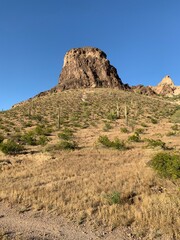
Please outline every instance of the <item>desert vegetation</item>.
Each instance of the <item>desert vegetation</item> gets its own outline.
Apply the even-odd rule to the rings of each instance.
[[[180,153],[179,138],[180,134],[179,119],[179,107],[175,104],[158,98],[153,98],[119,90],[101,89],[93,90],[71,90],[35,98],[28,101],[7,111],[0,112],[0,201],[9,203],[15,206],[37,212],[50,212],[54,214],[60,214],[80,225],[85,225],[95,231],[99,228],[112,230],[121,226],[129,227],[135,239],[139,237],[146,239],[178,239],[180,235],[179,209],[180,205]],[[81,99],[85,93],[86,101]]]

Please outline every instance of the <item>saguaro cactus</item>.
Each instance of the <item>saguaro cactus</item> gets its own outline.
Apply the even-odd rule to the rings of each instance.
[[[57,115],[58,119],[58,129],[60,129],[61,121],[61,110],[62,109],[58,108],[58,117]]]
[[[125,112],[124,110],[125,122],[128,127],[128,110],[127,103],[125,103],[125,110],[124,108]]]
[[[117,119],[121,118],[120,117],[120,108],[118,102],[116,106],[116,111]]]

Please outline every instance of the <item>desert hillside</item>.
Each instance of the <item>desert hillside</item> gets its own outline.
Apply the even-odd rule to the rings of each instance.
[[[101,88],[93,89],[78,89],[50,93],[32,99],[7,111],[0,112],[0,209],[14,209],[18,215],[17,219],[25,218],[28,213],[31,219],[30,223],[42,218],[42,225],[35,229],[24,231],[21,223],[19,227],[9,220],[8,210],[0,216],[0,239],[116,239],[179,239],[180,233],[179,209],[180,205],[179,179],[180,151],[179,139],[180,133],[180,112],[179,105],[157,97],[150,97],[117,89]],[[59,225],[55,225],[58,231],[50,232],[50,226],[46,228],[44,217],[48,215],[48,219],[54,219],[61,216],[71,227],[72,223],[78,230],[72,230],[73,236],[68,234],[68,225]],[[80,235],[79,230],[85,232]],[[24,223],[28,224],[27,218]],[[162,162],[161,167],[158,162]],[[89,231],[93,232],[90,236]]]

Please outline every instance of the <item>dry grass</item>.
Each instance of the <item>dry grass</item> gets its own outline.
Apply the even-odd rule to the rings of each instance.
[[[96,89],[97,91],[87,92],[89,102],[85,105],[81,100],[82,91],[68,92],[56,95],[47,96],[36,100],[36,111],[39,115],[43,110],[46,114],[42,116],[46,126],[50,126],[54,129],[50,138],[49,146],[57,143],[59,130],[57,130],[55,110],[58,104],[67,106],[61,112],[62,119],[61,128],[68,127],[74,129],[74,139],[78,142],[79,149],[74,151],[46,151],[46,146],[26,146],[29,153],[11,157],[0,155],[0,199],[21,206],[22,209],[30,208],[36,211],[44,210],[54,212],[54,214],[62,214],[68,218],[80,224],[85,224],[93,228],[106,227],[112,229],[121,225],[131,226],[134,236],[142,236],[146,239],[155,239],[159,236],[169,239],[178,239],[180,226],[179,214],[180,202],[179,180],[174,182],[161,178],[146,164],[159,149],[145,149],[146,144],[142,139],[149,138],[160,139],[175,151],[179,152],[178,135],[166,136],[173,124],[168,120],[176,107],[160,100],[154,100],[153,106],[150,98],[120,91]],[[142,128],[141,124],[146,123],[149,127],[144,127],[145,131],[141,136],[142,142],[127,142],[129,149],[122,151],[104,148],[98,145],[97,141],[99,136],[104,134],[104,120],[111,123],[111,127],[106,134],[110,139],[119,138],[125,142],[136,128]],[[24,131],[22,123],[17,122],[17,117],[23,114],[22,108],[27,113],[30,102],[9,111],[1,114],[2,119],[9,118]],[[123,115],[124,102],[129,103],[129,120],[131,124],[127,127],[130,133],[122,133],[120,129],[126,127]],[[108,120],[108,113],[115,114],[110,111],[116,108],[116,101],[121,102],[121,119]],[[119,193],[120,199],[119,204],[111,203],[106,198],[115,192]],[[158,119],[158,124],[153,124],[149,116]],[[5,137],[9,137],[14,134],[13,130]],[[36,120],[32,120],[33,124],[32,128],[37,124]],[[25,123],[29,117],[25,115]]]

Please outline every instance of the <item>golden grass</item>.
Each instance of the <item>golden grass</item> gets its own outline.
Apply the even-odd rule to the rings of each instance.
[[[17,163],[2,172],[0,178],[2,183],[0,194],[0,198],[13,204],[17,203],[25,207],[30,207],[35,210],[42,210],[53,211],[57,214],[63,214],[67,217],[78,222],[84,221],[93,224],[94,227],[101,226],[108,226],[112,228],[122,225],[131,225],[134,229],[134,233],[139,234],[143,234],[150,229],[155,235],[157,231],[162,234],[168,234],[169,237],[179,234],[178,210],[180,202],[179,197],[179,191],[177,186],[166,180],[159,179],[152,170],[146,166],[145,159],[149,158],[152,153],[144,153],[135,149],[130,151],[122,152],[103,149],[98,150],[94,149],[89,150],[85,149],[80,151],[55,153],[53,157],[48,154],[38,154],[34,156],[21,156],[22,164]],[[119,192],[122,199],[122,204],[116,204],[110,205],[105,196],[115,191]]]

